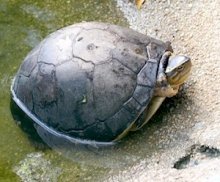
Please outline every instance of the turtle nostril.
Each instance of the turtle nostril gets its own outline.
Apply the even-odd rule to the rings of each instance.
[[[83,40],[83,37],[81,37],[76,40],[79,41]]]
[[[89,50],[93,50],[97,48],[98,48],[98,46],[94,46],[96,45],[92,43],[88,45],[87,48]]]

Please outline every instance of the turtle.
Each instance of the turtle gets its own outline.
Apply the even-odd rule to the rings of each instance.
[[[43,40],[26,56],[13,80],[11,87],[12,99],[26,115],[30,117],[34,123],[44,128],[49,132],[72,141],[83,143],[115,143],[120,140],[130,131],[136,131],[144,126],[156,112],[166,97],[171,97],[177,94],[180,86],[185,82],[190,74],[192,64],[191,60],[188,56],[180,55],[173,55],[173,50],[170,42],[164,42],[140,33],[128,28],[108,23],[96,22],[81,22],[60,29],[50,34]]]

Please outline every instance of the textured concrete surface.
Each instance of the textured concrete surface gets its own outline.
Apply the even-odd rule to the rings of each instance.
[[[112,172],[106,180],[109,181],[220,181],[219,151],[220,147],[220,38],[220,0],[214,0],[207,1],[203,0],[193,0],[181,1],[163,0],[147,1],[139,12],[130,0],[117,0],[118,7],[122,10],[130,25],[130,27],[138,31],[159,39],[171,41],[175,54],[186,54],[192,58],[193,66],[192,75],[176,97],[166,100],[159,112],[163,114],[162,117],[157,116],[152,119],[148,127],[144,128],[148,134],[145,143],[148,147],[152,146],[156,146],[156,150],[152,150],[150,154],[146,155],[146,159],[124,171]]]

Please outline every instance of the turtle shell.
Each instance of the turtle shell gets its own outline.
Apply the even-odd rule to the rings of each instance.
[[[29,53],[23,62],[15,78],[11,88],[13,99],[22,110],[36,122],[64,136],[85,140],[91,140],[103,142],[108,142],[115,139],[126,130],[128,130],[148,105],[153,95],[156,80],[159,61],[163,53],[171,47],[167,44],[154,39],[130,29],[114,25],[95,22],[89,22],[87,23],[81,23],[66,27],[51,34]]]

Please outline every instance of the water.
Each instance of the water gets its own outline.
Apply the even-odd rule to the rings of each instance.
[[[19,127],[21,124],[15,121],[11,113],[10,106],[11,108],[10,89],[11,81],[23,59],[29,51],[43,39],[48,34],[64,26],[83,21],[103,21],[123,25],[127,25],[122,17],[121,13],[116,9],[115,2],[107,0],[69,0],[65,1],[61,0],[53,1],[47,0],[43,1],[25,0],[0,0],[0,181],[19,181],[22,179],[15,173],[20,174],[17,168],[26,170],[22,162],[27,161],[32,155],[32,159],[43,160],[44,167],[48,167],[57,174],[57,169],[59,169],[58,181],[88,181],[100,179],[113,167],[117,167],[127,163],[122,151],[120,156],[117,148],[112,149],[107,152],[102,151],[97,153],[86,149],[83,153],[79,148],[66,151],[57,150],[60,152],[52,150],[43,143],[38,136],[29,134],[25,129],[32,131],[31,125],[25,128]],[[28,173],[27,170],[25,175],[23,175],[23,180],[30,178],[28,174],[34,176],[39,181],[40,179],[44,180],[48,178],[55,179],[45,174],[40,177],[35,175],[33,171]],[[27,166],[34,165],[25,163]],[[117,165],[113,163],[118,160]],[[110,156],[107,161],[106,156]],[[113,151],[116,155],[112,155]]]

